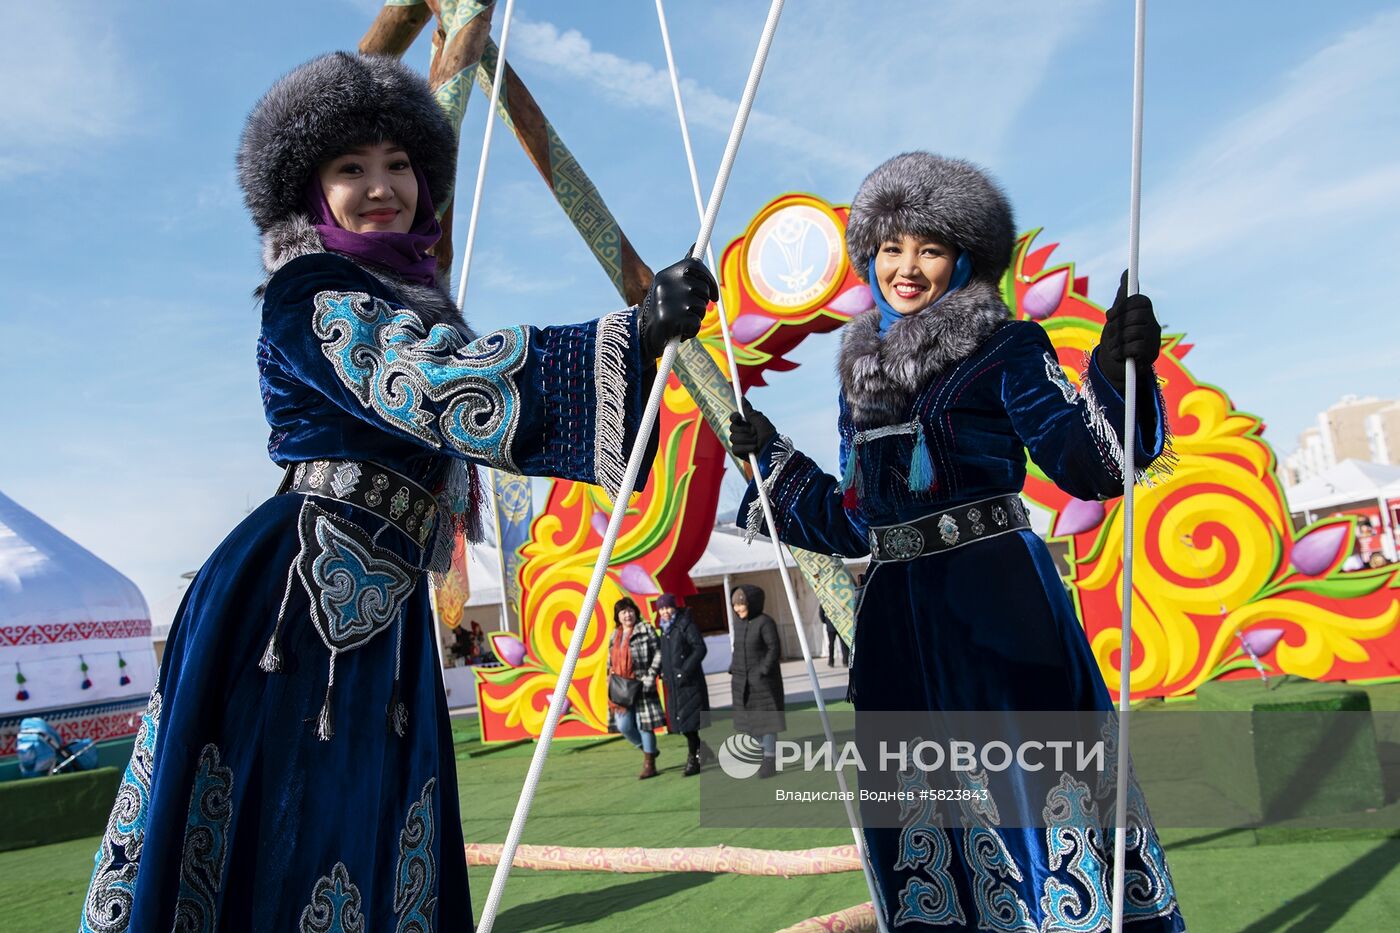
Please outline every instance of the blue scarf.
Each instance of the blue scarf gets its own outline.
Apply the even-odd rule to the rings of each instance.
[[[875,303],[881,314],[879,334],[883,337],[894,323],[906,317],[891,306],[884,296],[876,276],[874,255],[868,265],[868,278]],[[970,280],[972,273],[972,264],[970,251],[964,249],[960,252],[947,289],[930,307],[935,307],[943,300],[966,285]]]

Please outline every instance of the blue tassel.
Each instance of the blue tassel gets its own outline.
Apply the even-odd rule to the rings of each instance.
[[[849,452],[843,468],[841,479],[841,490],[846,491],[851,490],[853,486],[858,453],[857,447],[853,444]]]
[[[917,431],[910,462],[909,475],[909,487],[912,492],[926,492],[932,487],[935,477],[935,472],[930,453],[922,427]]]

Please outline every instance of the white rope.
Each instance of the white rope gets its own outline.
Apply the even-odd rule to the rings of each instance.
[[[827,712],[818,675],[806,640],[802,617],[781,542],[773,532],[770,536],[791,615],[797,630],[799,643],[827,742],[835,748],[834,735]],[[703,221],[703,199],[685,113],[679,79],[669,35],[663,0],[655,0],[659,24],[697,211]],[[857,814],[851,803],[849,789],[842,769],[836,769],[836,777],[864,875],[872,900],[881,933],[886,929],[875,880],[868,860]],[[727,315],[721,298],[716,306],[737,410],[743,412],[743,394]],[[760,472],[757,456],[750,453],[749,460],[764,515],[771,533],[775,528],[772,506]],[[718,270],[712,249],[707,246],[707,260],[712,269]]]
[[[507,0],[501,34],[485,127],[463,254],[457,296],[457,303],[459,311],[465,307],[465,298],[475,239],[485,178],[499,98],[505,72],[508,37],[512,16],[514,0]]]
[[[1136,451],[1136,361],[1128,358],[1125,367],[1125,413],[1123,437],[1124,453],[1122,612],[1115,824],[1112,915],[1112,933],[1121,933],[1124,920],[1124,907],[1128,784],[1129,778],[1129,726],[1132,629],[1135,455]],[[1138,294],[1143,118],[1143,100],[1146,0],[1136,0],[1129,236],[1128,295]]]
[[[669,341],[658,363],[655,378],[638,429],[621,488],[618,492],[603,542],[556,684],[552,698],[510,826],[478,926],[479,933],[490,933],[492,928],[557,725],[561,717],[575,669],[640,469],[679,345],[679,338]],[[783,0],[773,0],[711,195],[692,256],[697,258],[705,253],[752,105],[782,9]]]

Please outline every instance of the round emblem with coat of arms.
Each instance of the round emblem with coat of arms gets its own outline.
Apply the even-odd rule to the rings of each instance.
[[[747,289],[764,309],[776,312],[816,304],[830,297],[844,277],[846,264],[843,234],[837,217],[825,204],[807,196],[795,195],[776,202],[755,220],[745,241],[741,268]]]

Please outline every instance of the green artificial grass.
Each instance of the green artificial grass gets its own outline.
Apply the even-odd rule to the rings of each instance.
[[[1161,833],[1191,933],[1268,933],[1272,931],[1374,931],[1391,929],[1400,911],[1400,839],[1325,831],[1304,832],[1168,830]],[[723,931],[767,933],[868,899],[859,872],[790,879],[697,874],[616,875],[591,872],[544,872],[513,870],[496,926],[497,931],[592,931],[649,933]],[[660,777],[638,783],[641,755],[619,739],[557,743],[551,753],[524,837],[525,844],[680,847],[730,845],[787,850],[850,843],[847,829],[705,829],[698,825],[698,779],[680,777],[685,745],[680,737],[661,736]],[[99,839],[91,838],[0,854],[0,928],[33,931],[74,929]],[[472,842],[503,842],[533,747],[529,744],[483,747],[477,739],[474,718],[454,721],[464,834]],[[488,866],[469,870],[474,906],[479,913],[494,869]]]

